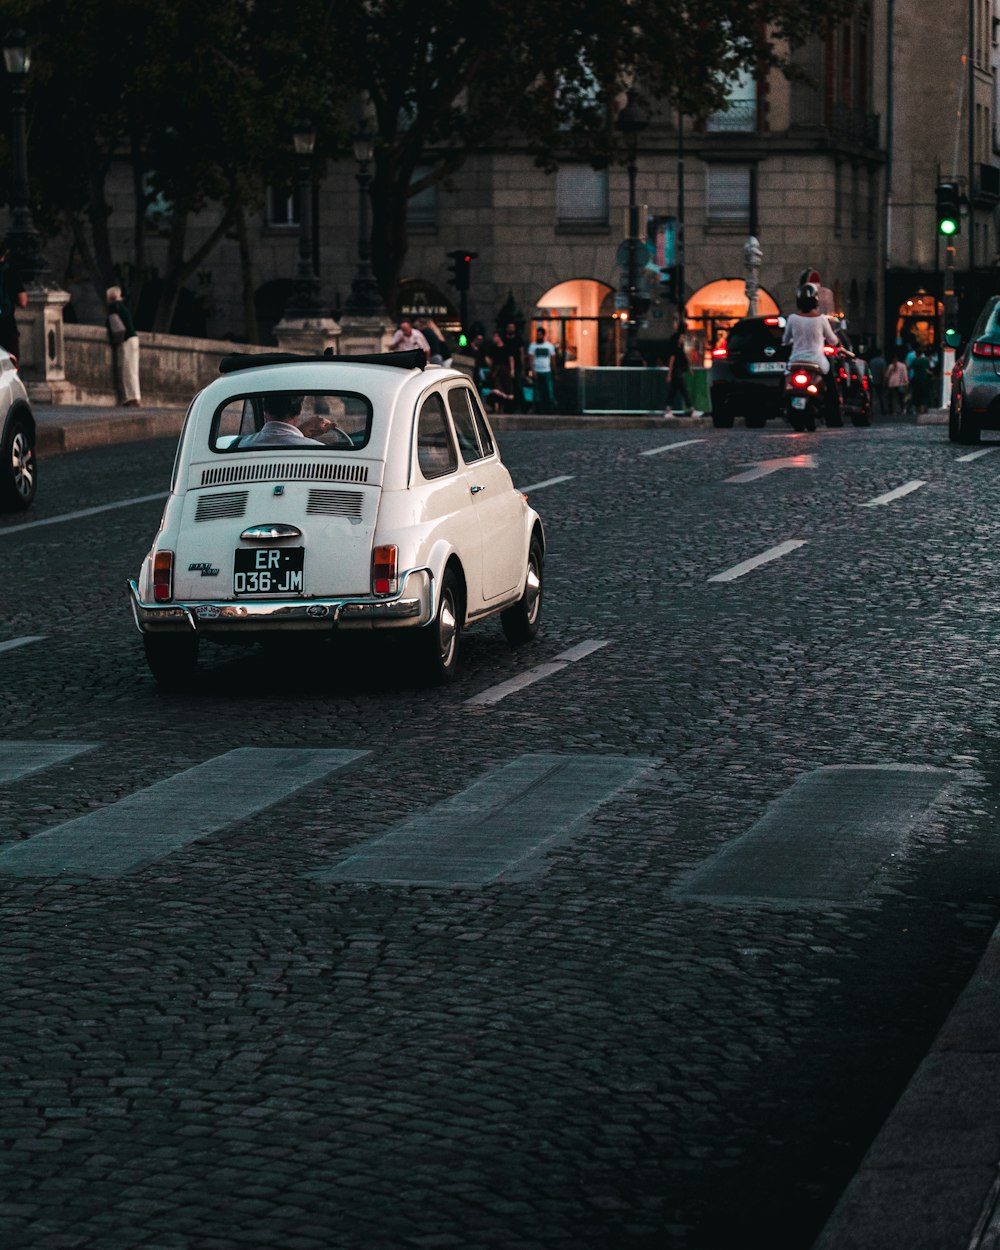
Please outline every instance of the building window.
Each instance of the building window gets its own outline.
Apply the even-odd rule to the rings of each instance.
[[[751,218],[753,191],[753,170],[752,166],[732,165],[708,165],[707,170],[707,220],[710,224],[739,225],[749,226]]]
[[[757,127],[757,82],[751,70],[743,70],[731,79],[727,85],[726,102],[723,108],[709,115],[706,121],[706,129],[711,132],[726,131],[755,131]]]
[[[606,169],[596,169],[583,165],[569,165],[559,167],[556,178],[557,219],[559,224],[573,226],[606,226],[608,222],[608,177]]]
[[[287,184],[279,184],[266,186],[265,200],[266,222],[269,227],[299,227],[299,201],[298,188]]]
[[[423,190],[408,198],[406,206],[407,225],[411,228],[429,230],[437,227],[437,184],[432,184]],[[432,166],[417,166],[411,178],[411,183],[421,181],[430,171]]]

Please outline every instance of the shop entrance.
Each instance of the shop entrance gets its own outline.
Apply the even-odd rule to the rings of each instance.
[[[728,278],[711,282],[698,289],[686,303],[686,321],[691,357],[707,366],[711,364],[712,349],[724,341],[729,330],[734,323],[747,315],[748,303],[744,279]],[[757,316],[777,315],[780,311],[777,301],[762,287],[758,292]]]
[[[551,288],[537,300],[535,314],[528,327],[527,342],[532,342],[537,327],[545,327],[549,340],[556,344],[565,367],[614,365],[618,363],[616,352],[616,333],[619,323],[613,315],[613,288],[597,280],[577,279],[561,283]]]
[[[923,289],[919,289],[913,296],[907,299],[899,306],[896,325],[896,348],[904,354],[914,347],[921,347],[932,359],[937,356],[941,343],[941,328],[943,320],[943,304]]]

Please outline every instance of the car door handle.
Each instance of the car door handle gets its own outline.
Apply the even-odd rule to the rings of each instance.
[[[470,489],[470,493],[477,494],[481,492],[486,489],[484,485],[473,485]]]

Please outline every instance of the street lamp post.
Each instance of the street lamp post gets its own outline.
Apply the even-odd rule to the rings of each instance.
[[[353,153],[358,165],[356,177],[358,185],[358,209],[359,229],[357,250],[358,254],[358,266],[351,283],[351,288],[344,311],[350,316],[384,316],[386,312],[380,291],[371,269],[371,252],[368,210],[371,178],[369,167],[374,155],[375,133],[368,114],[363,110],[352,141]]]
[[[629,198],[627,241],[628,247],[627,279],[628,317],[626,329],[626,349],[621,363],[625,366],[642,366],[646,362],[638,348],[638,250],[642,242],[642,232],[637,217],[636,189],[638,136],[648,126],[648,120],[637,102],[637,91],[630,87],[627,92],[627,102],[617,118],[617,126],[626,137],[628,145],[627,172],[628,176]]]
[[[11,80],[11,93],[13,178],[11,192],[11,213],[8,234],[12,264],[25,284],[44,286],[51,275],[31,213],[27,163],[26,98],[25,80],[30,66],[30,49],[24,30],[16,29],[6,35],[3,46],[4,63]]]
[[[310,120],[302,119],[296,125],[293,134],[294,151],[299,158],[299,260],[292,292],[284,313],[284,320],[307,320],[322,317],[324,313],[315,261],[312,210],[312,159],[316,138],[315,130]]]

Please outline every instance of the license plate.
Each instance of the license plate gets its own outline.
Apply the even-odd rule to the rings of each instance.
[[[807,397],[795,396],[791,400],[792,407],[796,409],[805,409],[807,405]]]
[[[237,549],[235,553],[233,591],[237,595],[302,594],[303,588],[304,548],[300,547]]]
[[[752,362],[749,366],[750,371],[756,373],[762,373],[783,372],[785,368],[784,362],[778,361],[773,361],[769,362]]]

